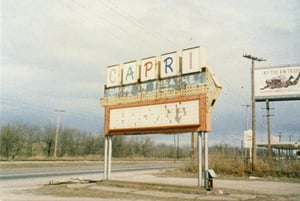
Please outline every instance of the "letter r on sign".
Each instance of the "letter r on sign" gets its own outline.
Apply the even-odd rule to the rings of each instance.
[[[169,73],[168,72],[168,70],[169,68],[172,73],[173,71],[172,65],[173,63],[173,58],[172,57],[168,57],[164,59],[165,65],[165,74]]]

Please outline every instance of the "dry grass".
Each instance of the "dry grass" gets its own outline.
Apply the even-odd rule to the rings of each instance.
[[[300,160],[290,160],[272,161],[270,164],[268,161],[259,159],[256,164],[255,171],[252,171],[251,163],[247,164],[243,159],[236,158],[214,157],[210,157],[209,162],[209,168],[212,168],[219,175],[227,175],[241,177],[249,176],[268,177],[278,177],[295,178],[300,179]],[[185,176],[190,176],[191,174],[196,175],[197,173],[197,166],[190,163],[186,163],[182,169],[181,167],[181,172],[185,172],[188,174]],[[175,174],[181,174],[176,172],[175,172]]]

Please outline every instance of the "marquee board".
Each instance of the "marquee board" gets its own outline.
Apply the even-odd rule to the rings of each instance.
[[[216,80],[214,75],[206,63],[205,48],[198,46],[192,48],[188,48],[181,51],[166,53],[159,56],[148,57],[143,59],[110,66],[107,69],[106,84],[104,90],[104,98],[101,99],[101,105],[105,107],[105,135],[141,134],[154,133],[179,133],[193,131],[208,131],[211,129],[210,120],[210,112],[220,92],[221,87]]]
[[[205,95],[200,96],[195,96],[183,98],[178,98],[173,100],[153,101],[115,106],[109,106],[105,108],[105,114],[106,118],[105,125],[105,134],[115,135],[136,134],[163,133],[173,133],[205,130],[209,130],[210,122],[209,116],[207,116],[206,110]]]

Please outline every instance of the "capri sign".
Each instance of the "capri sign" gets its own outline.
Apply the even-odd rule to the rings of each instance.
[[[221,87],[218,83],[206,62],[206,53],[203,47],[198,46],[194,47],[150,57],[144,58],[140,60],[131,61],[107,67],[106,80],[106,84],[104,90],[104,96],[101,100],[101,105],[105,107],[105,135],[139,134],[154,133],[175,133],[193,131],[210,131],[210,112],[219,94]]]

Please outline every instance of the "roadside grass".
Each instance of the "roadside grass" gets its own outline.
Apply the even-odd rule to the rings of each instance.
[[[244,160],[236,158],[235,159],[227,158],[220,159],[211,157],[209,161],[209,168],[215,171],[219,178],[234,178],[238,179],[249,178],[250,176],[273,180],[279,179],[284,180],[300,182],[300,160],[290,160],[272,161],[270,164],[267,160],[258,159],[255,167],[255,171],[252,171],[251,164],[247,164]],[[160,176],[190,177],[197,177],[198,173],[198,169],[197,164],[191,162],[185,162],[185,163],[182,167],[174,169],[165,170],[163,173],[159,173]],[[203,167],[201,171],[204,171]]]
[[[243,159],[237,159],[239,158],[231,159],[229,158],[221,160],[216,159],[212,158],[209,163],[210,167],[214,169],[218,173],[223,175],[242,176],[271,177],[277,177],[296,178],[300,179],[300,160],[284,160],[272,161],[270,162],[266,160],[262,159],[258,159],[256,163],[254,171],[253,171],[250,163],[246,163]]]

